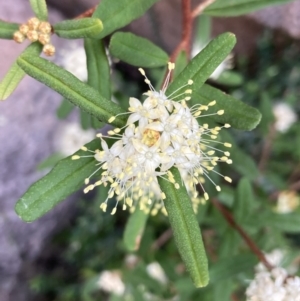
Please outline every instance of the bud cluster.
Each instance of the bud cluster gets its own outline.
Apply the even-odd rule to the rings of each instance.
[[[35,17],[33,17],[28,20],[25,24],[21,24],[19,28],[19,30],[14,33],[13,38],[17,43],[21,43],[27,38],[29,41],[34,42],[39,41],[43,46],[44,44],[43,50],[44,54],[48,56],[53,56],[55,52],[55,48],[51,43],[50,39],[51,35],[51,28],[52,30],[50,23],[46,21],[42,21]]]

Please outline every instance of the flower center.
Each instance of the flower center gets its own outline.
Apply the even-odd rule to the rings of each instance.
[[[147,129],[143,132],[142,143],[150,147],[154,145],[159,139],[160,137],[160,133],[157,131],[151,129]]]
[[[152,159],[153,158],[153,154],[149,151],[147,153],[146,151],[145,157],[148,159]]]

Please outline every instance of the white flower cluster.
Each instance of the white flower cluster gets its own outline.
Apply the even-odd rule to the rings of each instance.
[[[283,253],[279,250],[275,250],[271,253],[266,255],[266,258],[270,264],[275,267],[269,272],[262,264],[256,265],[256,273],[255,278],[250,284],[246,291],[247,301],[300,301],[300,278],[296,276],[289,276],[288,271],[285,269],[279,266],[283,258]]]
[[[187,84],[169,95],[165,95],[171,72],[174,68],[174,64],[169,63],[169,72],[162,90],[158,92],[152,86],[143,69],[139,69],[151,90],[144,94],[148,97],[142,104],[137,98],[130,98],[129,112],[122,114],[129,114],[124,132],[120,134],[123,129],[117,128],[108,132],[109,137],[118,140],[109,148],[101,133],[97,135],[101,140],[102,151],[97,150],[94,155],[99,167],[85,182],[87,186],[84,191],[86,193],[99,185],[110,185],[107,199],[100,206],[101,210],[106,211],[108,199],[116,196],[117,202],[111,214],[115,213],[118,202],[122,199],[124,211],[128,206],[135,209],[137,202],[141,209],[148,213],[155,214],[161,209],[165,212],[163,201],[152,203],[156,200],[162,200],[166,197],[159,187],[157,178],[161,177],[174,184],[176,189],[180,187],[175,181],[170,169],[174,167],[178,168],[190,194],[194,200],[197,196],[196,184],[199,184],[204,192],[204,199],[208,200],[208,195],[203,186],[204,178],[209,179],[220,192],[220,187],[208,176],[209,172],[214,172],[222,176],[226,181],[231,182],[229,177],[221,175],[214,169],[218,162],[232,163],[229,152],[220,150],[215,147],[216,144],[221,144],[228,148],[232,146],[228,143],[223,143],[216,141],[217,136],[222,127],[209,128],[207,124],[199,125],[196,118],[203,116],[221,115],[225,112],[221,109],[217,113],[201,115],[217,102],[213,101],[206,105],[197,104],[190,108],[185,104],[191,97],[192,90],[186,87],[192,85],[192,79]],[[90,177],[102,168],[101,180],[89,185]],[[114,116],[108,121],[111,122],[118,116]],[[72,159],[79,159],[80,157],[76,155]],[[229,124],[222,126],[228,128]],[[83,150],[88,150],[83,146]]]

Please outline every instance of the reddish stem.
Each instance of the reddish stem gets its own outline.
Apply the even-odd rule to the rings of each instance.
[[[227,209],[220,203],[216,200],[215,199],[211,199],[211,201],[214,206],[224,217],[233,229],[237,230],[237,231],[244,240],[252,252],[256,255],[260,262],[262,262],[268,270],[271,270],[273,267],[267,260],[265,256],[255,243],[242,228],[242,227],[238,225],[236,221],[234,219],[230,211]]]
[[[95,10],[96,10],[97,6],[97,5],[93,7],[84,12],[76,17],[75,18],[75,19],[79,19],[89,17],[91,17]]]

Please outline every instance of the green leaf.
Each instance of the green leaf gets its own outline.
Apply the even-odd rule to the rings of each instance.
[[[148,68],[164,66],[167,65],[169,58],[168,54],[160,48],[148,40],[144,38],[135,35],[131,33],[126,33],[118,32],[113,35],[111,39],[109,48],[112,55],[127,63],[135,66]]]
[[[59,93],[75,105],[81,108],[101,121],[107,122],[111,116],[124,112],[121,107],[103,97],[94,89],[81,81],[69,72],[42,58],[25,55],[21,55],[17,61],[19,66],[28,74],[34,78],[48,86]],[[119,116],[111,123],[118,127],[124,126],[126,122],[126,118]]]
[[[214,113],[220,110],[224,110],[225,112],[222,116],[218,115],[212,116],[210,117],[217,122],[224,123],[228,123],[234,128],[242,130],[251,130],[255,128],[261,120],[261,116],[260,112],[256,109],[238,100],[216,88],[214,88],[206,84],[199,89],[197,88],[193,90],[191,102],[191,106],[197,103],[200,103],[206,105],[213,100],[216,100],[216,105],[209,108],[208,114]]]
[[[171,226],[174,234],[175,242],[182,259],[183,260],[196,287],[202,287],[207,285],[209,280],[208,271],[208,264],[206,255],[202,240],[201,234],[197,220],[192,208],[192,204],[185,187],[180,185],[180,189],[175,189],[173,184],[166,180],[159,178],[159,183],[162,190],[166,194],[166,199],[164,199],[164,204],[166,208]],[[171,171],[177,184],[182,183],[182,182],[179,172],[176,168],[172,168]]]
[[[125,230],[124,232],[123,241],[125,246],[128,251],[135,251],[139,249],[140,243],[149,214],[144,213],[144,211],[143,211],[138,208],[136,208],[136,209],[130,216],[126,224]]]
[[[274,228],[280,231],[282,231],[290,233],[299,233],[300,231],[300,212],[293,212],[291,213],[283,214],[269,213],[265,218],[265,224],[266,226]]]
[[[59,36],[63,38],[69,39],[88,38],[98,38],[100,33],[102,32],[103,26],[103,25],[100,19],[91,17],[89,18],[85,18],[74,20],[69,20],[63,21],[58,23],[53,26],[54,30],[55,33]]]
[[[251,184],[247,178],[243,178],[239,181],[235,196],[234,207],[234,215],[238,223],[244,224],[245,221],[249,215],[249,214],[252,210],[254,202],[254,199],[253,192]]]
[[[61,201],[71,194],[79,189],[84,184],[84,179],[88,177],[96,170],[95,161],[94,157],[83,158],[76,160],[72,160],[70,156],[61,161],[44,177],[32,185],[16,204],[15,209],[20,218],[26,222],[31,222],[41,217]],[[100,148],[100,141],[98,138],[87,144],[88,149],[95,150]],[[81,155],[86,154],[80,150],[74,154]]]
[[[106,0],[102,0],[93,15],[93,16],[101,19],[103,23],[104,28],[99,37],[102,38],[110,34],[117,29],[121,28],[143,15],[153,4],[160,0],[120,0],[116,1]]]
[[[238,274],[245,271],[250,270],[253,268],[257,261],[256,257],[254,255],[250,254],[241,254],[227,258],[222,259],[217,262],[216,264],[211,267],[209,273],[211,281],[211,284],[218,283],[227,279],[229,279]]]
[[[56,112],[57,116],[59,119],[63,119],[67,117],[71,112],[74,108],[74,105],[67,100],[68,99],[63,99],[61,103]]]
[[[219,84],[227,86],[233,86],[233,87],[242,85],[243,83],[243,78],[241,74],[233,71],[228,70],[224,70],[220,75],[215,81]]]
[[[106,53],[104,45],[102,40],[85,39],[84,44],[87,60],[88,82],[89,85],[98,91],[101,95],[107,99],[111,99],[110,69],[109,62]],[[94,128],[99,128],[103,126],[101,122],[93,117],[91,121]]]
[[[197,87],[198,90],[209,77],[213,72],[222,62],[226,58],[233,48],[236,42],[235,34],[230,33],[225,33],[220,35],[216,38],[211,41],[201,52],[194,57],[186,67],[174,80],[169,86],[167,90],[168,94],[169,94],[182,87],[188,83],[188,80],[193,80],[193,87]]]
[[[234,140],[228,131],[224,131],[221,133],[222,137],[222,141],[227,142],[232,144],[232,147],[230,149],[231,158],[233,161],[232,168],[239,172],[242,175],[250,180],[255,180],[259,177],[260,173],[258,169],[256,164],[249,154],[247,154],[237,146]]]
[[[15,32],[19,30],[19,24],[15,23],[11,23],[0,20],[0,39],[13,39],[13,36]]]
[[[43,21],[47,21],[48,17],[48,14],[46,2],[45,0],[30,0],[31,7],[35,14],[38,19]]]
[[[294,0],[218,0],[204,10],[204,14],[207,14],[213,16],[218,16],[222,17],[229,16],[238,16],[244,14],[261,9],[267,6],[278,4],[285,4]]]
[[[8,98],[13,92],[17,87],[25,75],[25,72],[18,66],[17,62],[14,62],[5,76],[0,83],[0,100],[4,100]],[[29,45],[23,53],[24,54],[26,54],[34,56],[38,56],[40,53],[41,49],[41,45],[38,43],[34,43],[30,45]]]

